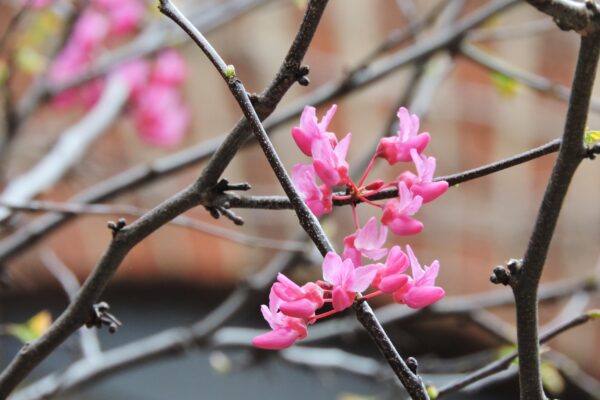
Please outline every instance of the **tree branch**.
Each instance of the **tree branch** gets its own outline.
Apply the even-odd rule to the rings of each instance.
[[[544,195],[530,240],[527,247],[522,264],[516,272],[514,284],[512,284],[517,310],[517,320],[521,398],[529,400],[545,399],[541,382],[539,366],[537,290],[550,244],[568,187],[577,167],[586,153],[583,139],[589,106],[600,50],[600,33],[581,37],[581,45],[574,77],[561,147]]]

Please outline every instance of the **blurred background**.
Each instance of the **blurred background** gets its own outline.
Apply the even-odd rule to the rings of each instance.
[[[310,68],[310,86],[294,85],[267,122],[272,140],[288,170],[306,159],[289,136],[303,105],[317,104],[319,117],[334,103],[339,108],[329,128],[339,136],[352,132],[349,162],[357,165],[382,135],[395,130],[393,120],[400,104],[421,116],[422,129],[433,136],[426,154],[437,157],[437,176],[449,175],[490,163],[547,143],[561,136],[567,105],[562,87],[569,88],[577,54],[578,35],[560,31],[549,18],[522,2],[495,15],[427,58],[392,69],[370,84],[355,89],[350,78],[347,93],[333,98],[318,97],[332,85],[337,85],[356,71],[369,73],[390,64],[397,55],[426,44],[497,1],[331,0],[304,61]],[[494,358],[515,334],[510,290],[488,282],[493,267],[523,255],[555,156],[548,155],[522,165],[456,186],[418,213],[426,228],[420,236],[388,239],[388,244],[410,244],[422,263],[429,265],[436,258],[442,265],[437,284],[446,290],[449,311],[462,300],[471,305],[469,312],[419,313],[389,325],[390,333],[403,354],[417,356],[427,378],[439,385],[463,374],[466,367]],[[246,223],[240,227],[225,218],[215,220],[201,206],[185,215],[203,224],[245,234],[246,245],[197,230],[168,224],[135,247],[120,267],[103,298],[124,325],[113,335],[99,331],[102,349],[114,348],[169,328],[191,325],[213,310],[240,284],[291,249],[304,251],[291,275],[300,283],[320,277],[320,257],[299,232],[296,218],[291,210],[234,210]],[[91,381],[63,398],[163,399],[168,398],[320,398],[327,399],[392,398],[399,392],[368,339],[351,329],[337,339],[315,343],[325,349],[339,348],[373,362],[373,374],[310,366],[308,349],[299,359],[256,352],[243,345],[219,345],[219,339],[186,347],[170,357]],[[34,197],[42,201],[67,202],[73,196],[130,168],[160,163],[228,133],[242,115],[225,85],[198,49],[176,31],[149,1],[138,30],[105,43],[91,64],[135,42],[129,49],[142,49],[140,36],[151,33],[175,45],[187,64],[187,76],[179,91],[190,111],[189,124],[181,141],[164,148],[147,142],[125,108],[60,180]],[[1,324],[22,323],[44,309],[57,317],[68,301],[48,263],[61,263],[83,282],[111,240],[105,221],[123,216],[79,215],[40,241],[2,260],[6,269],[0,307]],[[261,92],[271,81],[292,41],[306,9],[305,1],[180,1],[176,4],[202,20],[225,8],[226,18],[206,26],[207,37],[251,92]],[[600,170],[595,162],[583,161],[569,190],[544,271],[543,282],[551,291],[563,285],[595,289],[600,266]],[[596,359],[600,337],[599,325],[590,323],[561,335],[547,347],[548,383],[559,398],[570,399],[599,398],[600,367]],[[4,185],[30,170],[90,108],[80,103],[64,108],[45,98],[25,119],[1,156]],[[60,0],[47,8],[27,11],[20,19],[3,51],[4,64],[11,67],[10,91],[18,103],[42,74],[26,69],[28,56],[18,53],[33,30],[58,29],[67,10],[83,6]],[[199,175],[205,160],[98,202],[149,209],[186,187]],[[230,182],[250,182],[252,195],[284,194],[259,148],[251,143],[234,158],[224,175]],[[541,306],[541,325],[550,324],[600,305],[597,294],[572,290]],[[29,383],[67,367],[81,356],[75,336],[32,373]],[[514,369],[499,378],[454,398],[516,398]],[[256,294],[226,326],[267,329],[257,306],[268,301],[266,293]],[[350,208],[338,208],[323,225],[338,250],[353,224]],[[17,212],[4,225],[2,250],[15,234],[40,218],[39,213]],[[0,30],[6,31],[23,5],[15,1],[0,4]],[[6,365],[21,345],[13,336],[0,337],[0,365]],[[389,180],[398,175],[400,167],[379,162],[371,174]],[[401,44],[392,40],[428,15],[430,21]],[[491,293],[508,298],[501,307],[481,308]],[[600,102],[593,103],[588,122],[589,129],[598,129]],[[360,206],[362,223],[373,213],[369,207]],[[266,245],[254,238],[274,239]],[[387,41],[391,47],[382,52],[380,46]],[[385,299],[373,305],[385,306]]]

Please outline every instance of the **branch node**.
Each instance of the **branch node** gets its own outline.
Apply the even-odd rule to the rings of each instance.
[[[223,207],[217,207],[218,211],[224,216],[232,221],[237,225],[240,226],[244,224],[244,222],[243,218],[242,218],[236,214],[231,210]]]
[[[308,77],[308,75],[310,71],[310,69],[308,65],[303,65],[298,68],[298,69],[296,73],[296,79],[298,83],[302,86],[307,86],[310,84],[310,80]]]
[[[413,357],[409,357],[406,359],[406,363],[408,367],[415,375],[418,374],[418,364],[417,360]]]
[[[120,218],[117,222],[113,221],[112,220],[107,222],[107,226],[112,232],[112,237],[114,238],[127,224],[126,220],[124,218]]]
[[[108,303],[104,302],[100,302],[93,305],[92,308],[90,318],[85,325],[89,328],[94,327],[101,328],[104,326],[108,326],[108,330],[111,334],[116,332],[117,330],[122,324],[115,316],[109,313],[110,307]]]
[[[521,273],[523,260],[519,259],[511,259],[506,263],[506,267],[502,266],[498,266],[494,268],[492,275],[490,277],[490,281],[495,284],[501,284],[505,286],[510,285],[512,288],[517,282],[517,280]]]
[[[235,183],[231,183],[226,179],[223,178],[215,185],[214,190],[215,192],[220,193],[227,191],[237,190],[238,191],[247,191],[251,189],[251,185],[247,182]]]
[[[206,206],[205,207],[205,208],[210,214],[214,219],[219,219],[221,215],[221,214],[217,208],[218,207]]]
[[[586,146],[585,153],[585,157],[591,159],[589,160],[594,160],[596,157],[596,155],[600,154],[600,143],[596,143],[596,144],[590,146]]]

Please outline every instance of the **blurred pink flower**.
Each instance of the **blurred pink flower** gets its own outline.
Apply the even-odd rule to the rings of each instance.
[[[296,164],[292,170],[292,180],[296,188],[307,205],[314,215],[318,217],[326,213],[332,212],[332,190],[326,185],[317,186],[314,167],[311,165]]]
[[[396,235],[412,235],[421,232],[423,228],[423,224],[419,221],[411,217],[419,210],[422,204],[422,200],[421,196],[414,196],[403,181],[398,182],[399,194],[399,198],[390,200],[386,202],[381,220],[383,224],[390,228]]]
[[[126,35],[135,32],[142,21],[145,11],[145,6],[142,0],[120,0],[117,4],[106,6],[106,10],[110,21],[110,31],[116,35]],[[104,1],[105,4],[114,3],[114,1]]]
[[[148,142],[158,146],[169,147],[178,144],[182,139],[188,127],[190,120],[190,114],[188,109],[182,101],[179,93],[176,88],[159,85],[150,85],[139,94],[132,110],[133,117],[137,128],[142,138]]]
[[[156,59],[152,73],[152,82],[168,85],[181,85],[185,79],[187,71],[187,68],[184,60],[179,53],[171,49],[170,50],[166,50],[160,53]]]
[[[406,248],[410,261],[413,276],[408,282],[397,291],[393,293],[394,300],[398,303],[406,304],[409,307],[418,309],[425,307],[434,303],[441,299],[445,294],[444,290],[440,287],[435,286],[435,280],[439,272],[439,263],[436,259],[429,267],[422,268],[419,263],[411,248],[407,244]]]
[[[31,8],[35,10],[39,10],[44,8],[50,5],[55,1],[53,0],[21,0],[21,4],[23,5],[27,5]]]
[[[348,172],[349,166],[345,159],[347,154],[351,138],[351,133],[348,133],[345,138],[335,145],[335,148],[333,148],[330,141],[325,139],[313,140],[311,149],[314,161],[313,164],[316,173],[325,184],[330,186],[342,185],[348,183]]]
[[[328,126],[336,111],[337,106],[333,104],[319,123],[316,116],[316,108],[309,106],[305,107],[300,118],[300,126],[292,128],[292,136],[298,146],[303,153],[308,156],[312,156],[312,146],[315,141],[323,139],[327,139],[333,147],[337,142],[335,134],[327,131]]]
[[[419,127],[419,117],[413,114],[411,115],[406,108],[402,107],[398,110],[397,115],[399,119],[399,129],[396,136],[383,138],[381,139],[377,149],[377,155],[382,158],[386,159],[391,166],[400,161],[411,161],[410,149],[416,149],[419,154],[425,149],[430,140],[430,136],[428,132],[418,133]]]
[[[147,85],[150,72],[150,67],[149,62],[143,59],[137,59],[121,65],[116,69],[115,73],[117,74],[129,85],[130,95],[133,99],[137,99]]]
[[[328,252],[324,259],[323,266],[323,276],[324,280],[333,286],[332,291],[332,302],[334,310],[339,312],[351,306],[357,293],[362,292],[368,288],[376,274],[379,267],[378,265],[368,265],[355,268],[352,260],[348,259],[342,260],[335,252]]]

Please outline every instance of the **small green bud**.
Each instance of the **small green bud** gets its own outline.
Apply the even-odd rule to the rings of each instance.
[[[591,309],[593,310],[589,310],[587,313],[590,319],[600,319],[600,309]]]
[[[584,143],[590,146],[599,141],[600,141],[600,131],[598,131],[590,130],[586,128],[584,135]]]
[[[426,387],[427,393],[431,400],[435,400],[438,398],[439,394],[439,392],[435,386],[430,385]]]
[[[225,72],[226,77],[229,79],[235,78],[236,76],[235,68],[233,65],[229,64],[230,65],[227,65]]]

